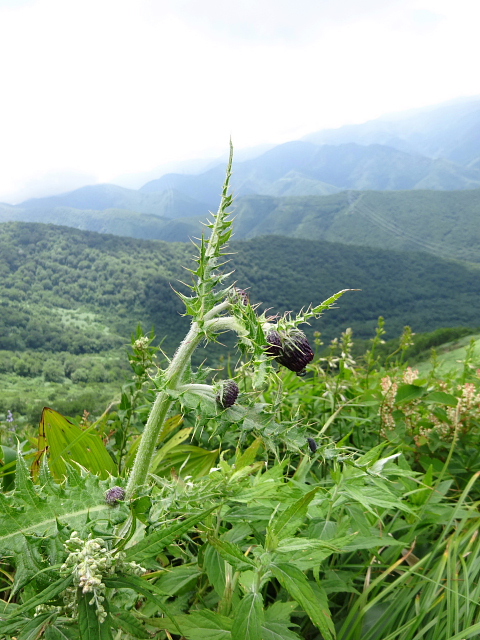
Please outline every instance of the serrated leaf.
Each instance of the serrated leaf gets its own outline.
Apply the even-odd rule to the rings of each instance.
[[[279,541],[283,538],[290,537],[299,527],[303,522],[310,503],[313,499],[319,488],[316,488],[303,496],[279,515],[277,515],[269,526],[267,530],[266,546],[267,550],[271,550],[275,549]]]
[[[244,555],[239,547],[227,541],[212,537],[209,538],[209,543],[216,549],[223,559],[227,561],[236,571],[255,570],[257,566],[254,560]]]
[[[285,621],[289,621],[292,614],[298,607],[297,603],[293,601],[284,602],[277,600],[264,611],[265,622]]]
[[[147,619],[146,621],[149,625],[175,633],[180,630],[182,635],[189,640],[231,640],[232,619],[209,610],[200,610],[193,613],[173,616],[175,624],[171,621],[165,618],[161,618]]]
[[[48,612],[35,617],[25,624],[22,629],[20,634],[16,636],[16,640],[37,640],[44,629],[48,624],[49,621],[56,617],[56,613]]]
[[[143,595],[157,606],[160,611],[167,616],[173,625],[173,630],[176,634],[180,632],[180,628],[176,624],[173,617],[169,613],[165,603],[161,600],[159,596],[163,597],[169,595],[164,593],[157,587],[146,580],[136,576],[131,575],[129,576],[116,576],[108,578],[104,578],[104,583],[107,588],[122,589],[131,589]]]
[[[201,572],[197,566],[180,565],[167,570],[156,583],[156,586],[162,591],[166,593],[170,596],[176,595],[185,591],[193,589],[194,585],[198,579]]]
[[[301,640],[300,636],[288,628],[288,626],[283,622],[273,621],[269,621],[264,623],[262,627],[262,640]]]
[[[270,570],[284,588],[288,591],[290,595],[304,610],[323,635],[326,640],[333,640],[335,637],[335,630],[331,618],[330,612],[320,603],[306,577],[298,568],[290,564],[284,563],[278,563],[270,565]]]
[[[112,626],[116,628],[124,631],[136,638],[143,639],[147,639],[151,638],[151,634],[145,630],[144,626],[140,620],[133,615],[130,611],[118,609],[117,607],[111,607],[110,612]]]
[[[105,621],[101,623],[97,615],[97,610],[94,604],[89,604],[94,594],[90,593],[85,594],[78,590],[77,602],[78,608],[78,624],[80,640],[112,640],[111,625],[108,616]],[[107,601],[102,602],[105,606]]]
[[[226,571],[225,562],[216,549],[212,545],[208,545],[204,558],[204,567],[210,582],[213,586],[218,596],[221,598],[224,593],[226,582]]]
[[[128,516],[128,508],[124,505],[112,507],[105,502],[105,491],[112,485],[90,474],[83,476],[74,469],[70,467],[68,481],[61,485],[56,484],[50,476],[42,486],[34,486],[21,455],[17,463],[16,488],[14,493],[7,495],[0,493],[0,549],[11,554],[13,550],[20,551],[24,535],[35,534],[45,536],[56,534],[58,521],[68,524],[72,529],[81,529],[88,518],[109,520],[117,523],[123,521]]]
[[[46,629],[45,634],[45,640],[78,640],[79,636],[78,631],[76,626],[61,626],[51,625]]]
[[[2,620],[8,621],[19,616],[21,614],[25,613],[34,609],[38,606],[47,602],[54,598],[68,587],[71,583],[73,579],[72,574],[56,581],[40,592],[34,595],[21,605],[16,608],[13,613],[7,616],[3,616]]]
[[[194,515],[176,524],[167,526],[149,535],[142,540],[125,551],[127,560],[129,561],[133,560],[140,563],[144,560],[154,557],[177,538],[179,538],[192,527],[212,513],[218,507],[213,507],[205,511]]]
[[[264,622],[263,604],[262,597],[259,593],[247,593],[241,601],[235,611],[235,615],[231,631],[232,640],[262,640],[262,626]]]

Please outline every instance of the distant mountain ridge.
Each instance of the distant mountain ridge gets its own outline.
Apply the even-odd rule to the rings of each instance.
[[[467,167],[478,167],[480,156],[480,96],[432,107],[386,116],[361,124],[344,126],[337,129],[324,130],[304,136],[303,140],[318,144],[331,144],[335,145],[352,142],[363,145],[378,144],[389,146],[404,152],[423,155],[432,158],[442,158]]]
[[[311,134],[304,139],[275,146],[234,164],[232,183],[238,222],[235,236],[240,239],[275,233],[300,238],[312,238],[399,249],[422,249],[440,256],[442,251],[458,259],[478,261],[479,228],[480,206],[480,98],[383,117],[369,122]],[[0,221],[46,222],[119,235],[175,241],[185,241],[200,234],[208,211],[217,209],[225,168],[223,162],[197,174],[168,174],[146,183],[138,190],[106,184],[86,186],[71,192],[45,198],[30,199],[16,206],[0,203]]]
[[[278,197],[262,195],[251,195],[234,200],[235,239],[240,240],[275,234],[284,236],[406,251],[424,251],[437,256],[480,263],[480,189],[456,191],[413,190],[409,191],[345,191],[325,196],[300,196]],[[96,210],[81,210],[65,207],[50,209],[24,209],[0,204],[0,222],[15,221],[54,223],[81,229],[137,238],[184,242],[200,236],[205,229],[200,221],[206,220],[206,207],[199,215],[174,219],[116,209]]]

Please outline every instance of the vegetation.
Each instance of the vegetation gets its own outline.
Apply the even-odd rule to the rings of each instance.
[[[328,195],[313,195],[311,190],[293,188],[278,196],[266,195],[246,195],[236,200],[236,222],[235,237],[242,240],[272,234],[312,240],[324,240],[352,245],[407,251],[422,251],[444,258],[474,262],[480,262],[478,213],[480,202],[480,189],[442,192],[431,190],[395,191],[350,191]],[[23,221],[59,224],[81,229],[137,238],[185,242],[201,234],[201,213],[207,208],[201,204],[196,211],[185,209],[176,192],[162,197],[170,209],[157,205],[154,215],[139,212],[142,208],[129,210],[110,207],[102,210],[87,210],[57,205],[38,209],[0,205],[0,221]]]
[[[178,294],[189,320],[187,332],[171,359],[164,359],[152,336],[136,330],[129,355],[131,378],[123,387],[120,400],[98,416],[65,417],[53,408],[44,408],[38,429],[18,426],[9,410],[0,430],[0,639],[126,640],[130,638],[248,640],[415,640],[458,640],[476,637],[480,631],[478,510],[480,465],[480,377],[472,348],[460,373],[437,377],[434,371],[424,378],[404,361],[414,339],[408,326],[392,354],[381,353],[385,332],[382,320],[362,359],[355,363],[351,329],[346,329],[317,361],[301,326],[354,293],[341,290],[320,304],[274,316],[249,303],[246,291],[226,282],[224,262],[232,227],[229,209],[230,158],[221,205],[210,224],[210,239],[200,239],[190,285]],[[192,357],[205,341],[219,344],[228,330],[236,336],[241,357],[224,375],[193,363]],[[87,278],[75,295],[96,295]],[[56,377],[56,365],[43,370],[43,376]],[[59,279],[54,295],[68,296]],[[77,354],[75,371],[87,367]],[[100,287],[107,285],[99,272]]]

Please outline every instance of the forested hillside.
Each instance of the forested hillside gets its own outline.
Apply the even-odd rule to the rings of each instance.
[[[239,240],[272,234],[400,250],[426,251],[438,256],[476,262],[480,262],[480,189],[444,192],[422,190],[404,191],[351,191],[325,196],[272,197],[268,196],[249,196],[235,200],[235,238]],[[122,210],[85,211],[63,207],[44,210],[19,208],[0,204],[0,221],[15,220],[33,222],[45,222],[70,226],[76,228],[131,237],[179,242],[186,242],[202,233],[206,209],[198,216],[173,219]]]
[[[9,350],[40,349],[78,353],[98,352],[122,343],[140,321],[147,327],[155,323],[158,337],[168,336],[164,348],[169,352],[183,334],[188,320],[180,316],[182,307],[172,287],[182,288],[178,280],[189,280],[181,265],[188,265],[193,251],[191,245],[129,239],[41,224],[7,223],[0,226],[1,321],[0,348]],[[360,337],[370,337],[379,315],[387,317],[390,331],[394,336],[408,323],[417,331],[427,331],[442,326],[477,325],[480,314],[480,279],[477,269],[417,253],[409,254],[316,241],[271,237],[231,244],[232,260],[228,267],[235,269],[235,278],[241,287],[249,289],[252,302],[261,302],[275,313],[320,301],[343,288],[362,289],[344,296],[338,309],[330,312],[313,327],[331,338],[350,325]]]

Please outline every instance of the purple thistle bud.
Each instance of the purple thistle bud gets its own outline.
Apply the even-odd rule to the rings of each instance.
[[[249,302],[249,296],[246,290],[234,287],[232,291],[232,297],[235,302],[238,302],[244,305],[244,306],[248,306]]]
[[[266,349],[266,355],[273,357],[279,357],[282,353],[282,340],[280,335],[277,330],[272,330],[266,335],[266,340],[269,346]]]
[[[124,500],[125,496],[125,492],[123,488],[115,486],[108,490],[105,495],[105,500],[109,505],[114,506],[118,504],[118,502]]]
[[[232,406],[236,401],[238,397],[239,393],[239,388],[237,384],[234,380],[227,380],[222,382],[221,389],[219,393],[216,397],[217,402],[221,405],[224,409]]]
[[[283,340],[283,351],[276,359],[280,364],[300,375],[304,375],[304,370],[307,364],[311,362],[314,356],[314,353],[310,345],[306,336],[302,331],[295,329],[288,333]]]

